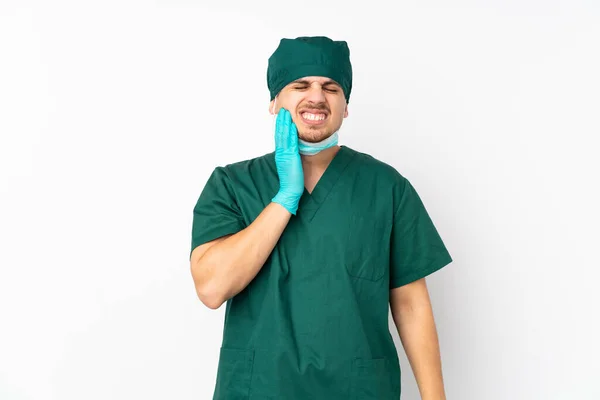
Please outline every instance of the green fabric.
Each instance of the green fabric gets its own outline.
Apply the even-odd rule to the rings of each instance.
[[[347,42],[343,41],[334,41],[327,37],[318,36],[314,37],[299,37],[295,39],[282,38],[278,47],[268,60],[267,80],[271,101],[288,84],[300,78],[308,76],[323,76],[335,80],[342,87],[348,104],[352,87],[352,69]]]
[[[257,275],[243,291],[227,301],[223,335],[213,400],[316,399],[341,400],[398,400],[400,393],[400,366],[388,324],[389,290],[426,276],[450,263],[452,259],[413,185],[392,167],[366,154],[342,145],[311,194],[304,190],[296,216],[292,216],[277,245]],[[279,188],[273,152],[263,156],[217,168],[208,180],[193,210],[192,248],[226,234],[234,233],[247,226],[263,211]]]

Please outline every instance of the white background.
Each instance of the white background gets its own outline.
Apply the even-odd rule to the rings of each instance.
[[[599,216],[600,7],[596,1],[555,0],[370,2],[352,5],[347,1],[324,2],[106,1],[2,1],[0,8],[0,400],[41,399],[211,399],[225,307],[211,311],[197,299],[189,269],[192,209],[213,167],[261,155],[274,149],[266,83],[266,61],[282,37],[321,35],[349,42],[355,83],[339,142],[393,165],[415,185],[455,261],[428,279],[437,322],[448,400],[599,400]],[[403,399],[418,399],[418,390],[398,338],[394,333],[401,358]]]

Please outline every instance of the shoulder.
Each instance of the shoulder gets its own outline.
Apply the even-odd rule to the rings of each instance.
[[[390,163],[369,154],[360,151],[352,150],[355,154],[353,158],[353,169],[352,173],[357,183],[364,188],[366,193],[376,194],[379,199],[387,204],[395,212],[400,206],[407,195],[410,197],[413,191],[412,185],[407,177],[400,171]]]
[[[402,191],[408,180],[399,170],[390,164],[369,154],[352,149],[349,149],[355,154],[353,163],[358,174],[363,178],[372,179],[378,182],[379,185],[383,185],[394,188]]]
[[[259,172],[276,168],[275,167],[274,160],[274,152],[270,152],[262,155],[215,167],[213,174],[217,175],[222,178],[232,181],[239,181],[244,179],[251,175],[255,172]]]

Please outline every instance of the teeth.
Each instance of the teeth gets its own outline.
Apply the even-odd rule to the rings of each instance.
[[[325,118],[325,114],[316,114],[308,113],[304,113],[302,114],[303,118],[310,120],[324,120]]]

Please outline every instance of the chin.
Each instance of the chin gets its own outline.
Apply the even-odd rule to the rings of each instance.
[[[322,141],[326,139],[332,135],[332,133],[328,132],[308,131],[310,132],[299,132],[298,135],[299,139],[300,139],[306,142],[315,143]]]

